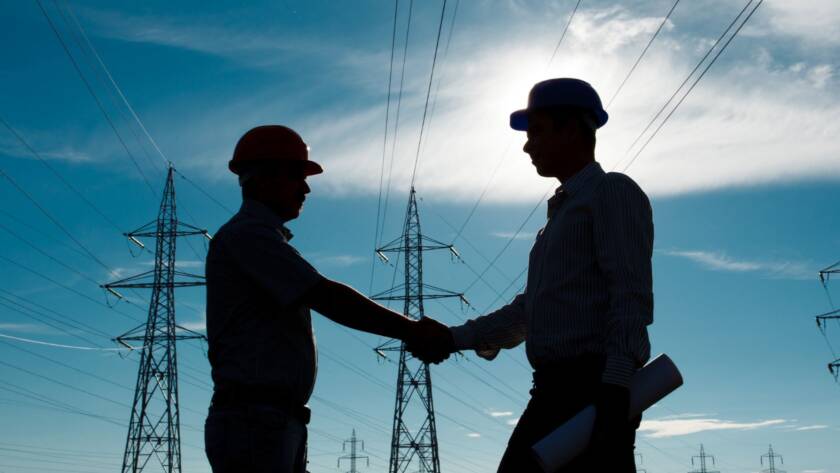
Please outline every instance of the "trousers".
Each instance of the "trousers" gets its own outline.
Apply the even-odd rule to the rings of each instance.
[[[498,469],[498,473],[544,473],[531,450],[532,446],[581,410],[594,402],[603,369],[603,357],[588,357],[559,363],[555,366],[535,369],[533,388],[530,392],[531,397],[512,434]],[[586,473],[599,472],[607,466],[610,473],[636,473],[634,452],[635,432],[640,418],[627,422],[625,428],[626,436],[617,451],[597,452],[592,446],[556,473]]]
[[[307,428],[304,422],[284,410],[274,406],[253,404],[226,406],[211,406],[205,424],[205,451],[213,473],[306,473]]]

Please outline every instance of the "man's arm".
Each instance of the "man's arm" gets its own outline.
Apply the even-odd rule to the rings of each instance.
[[[611,173],[606,176],[597,191],[593,207],[593,232],[598,266],[606,278],[609,295],[609,306],[606,318],[606,348],[607,360],[602,382],[628,387],[634,371],[650,357],[650,348],[647,329],[653,318],[653,305],[651,260],[653,247],[653,231],[652,212],[648,199],[639,187],[627,176]]]
[[[415,336],[417,322],[384,307],[369,299],[354,289],[346,285],[323,277],[319,282],[303,295],[301,302],[333,321],[351,328],[391,338],[406,340]]]
[[[629,421],[629,384],[635,370],[649,358],[651,350],[646,327],[652,322],[653,305],[651,260],[653,245],[652,213],[648,198],[628,176],[610,173],[606,176],[597,191],[593,207],[593,233],[598,266],[606,278],[609,295],[609,307],[606,316],[606,363],[599,388],[595,396],[596,418],[592,436],[593,447],[598,453],[601,469],[610,469],[611,452],[626,444],[629,432],[637,428],[639,419]]]
[[[525,312],[525,292],[516,296],[512,302],[501,308],[489,314],[468,321],[461,326],[451,327],[454,343],[454,349],[473,349],[480,357],[490,360],[494,359],[502,348],[514,348],[525,340],[527,328]]]

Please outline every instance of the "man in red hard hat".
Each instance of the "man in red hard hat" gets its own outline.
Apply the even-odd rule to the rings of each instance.
[[[214,394],[205,427],[205,449],[214,473],[252,472],[301,473],[305,472],[307,428],[310,412],[306,406],[316,379],[317,359],[310,315],[311,308],[334,321],[355,329],[420,344],[431,322],[416,322],[373,302],[350,287],[323,277],[288,243],[292,236],[284,224],[299,216],[309,188],[305,178],[323,172],[321,166],[308,159],[308,147],[296,132],[283,125],[258,126],[244,134],[237,144],[228,168],[238,175],[243,201],[240,211],[220,228],[211,242],[206,263],[207,293],[207,330]]]
[[[606,173],[595,159],[596,131],[609,120],[596,91],[586,81],[570,78],[557,78],[536,83],[529,94],[528,107],[510,114],[510,127],[528,133],[524,149],[539,176],[556,178],[560,184],[547,206],[549,219],[539,232],[530,254],[526,288],[510,304],[437,335],[437,342],[408,347],[416,356],[427,361],[438,361],[454,350],[473,349],[483,358],[492,359],[502,350],[525,343],[528,360],[534,369],[531,399],[519,419],[498,469],[499,473],[542,473],[530,447],[591,403],[598,411],[590,445],[582,455],[555,473],[590,472],[634,473],[634,436],[640,418],[629,420],[629,388],[631,377],[651,356],[647,327],[653,320],[652,269],[653,230],[652,211],[647,196],[632,179],[621,173]]]

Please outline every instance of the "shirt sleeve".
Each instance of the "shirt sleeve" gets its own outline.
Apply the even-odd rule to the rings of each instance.
[[[462,325],[451,328],[456,349],[474,349],[478,356],[490,360],[494,359],[502,348],[514,348],[525,340],[527,326],[524,305],[525,298],[524,293],[516,296],[511,303],[489,314],[468,321]]]
[[[609,304],[606,323],[606,365],[602,378],[603,382],[628,386],[633,373],[650,358],[650,348],[647,327],[653,320],[652,268],[651,263],[654,235],[651,206],[644,192],[628,177],[622,174],[610,173],[604,178],[594,198],[593,213],[593,229],[597,262],[606,279],[609,293]]]
[[[267,225],[250,225],[238,228],[226,241],[226,246],[229,253],[244,273],[252,279],[254,283],[271,294],[280,306],[289,306],[297,301],[323,278],[285,239],[278,230]]]

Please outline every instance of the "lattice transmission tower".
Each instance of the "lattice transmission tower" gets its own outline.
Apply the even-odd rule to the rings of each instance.
[[[355,430],[353,428],[351,438],[343,442],[342,450],[346,452],[348,443],[350,446],[350,452],[348,455],[344,455],[338,458],[337,467],[340,467],[342,459],[350,462],[350,469],[347,473],[358,473],[357,466],[357,460],[365,460],[368,467],[370,466],[369,456],[364,455],[360,455],[358,451],[364,451],[364,441],[357,439]],[[357,449],[360,444],[361,450]]]
[[[377,348],[377,352],[388,351],[399,351],[399,357],[396,396],[389,464],[389,473],[405,473],[414,465],[411,470],[423,473],[440,473],[440,466],[432,390],[432,383],[429,366],[407,354],[404,343],[392,340]],[[424,314],[423,300],[449,298],[465,298],[461,294],[423,283],[423,251],[448,250],[455,258],[461,258],[453,246],[422,235],[415,190],[412,186],[404,222],[403,234],[377,250],[377,254],[387,263],[386,253],[398,253],[404,260],[404,283],[371,297],[380,301],[404,301],[404,315],[419,320]]]
[[[768,453],[761,456],[761,465],[764,466],[764,461],[766,457],[769,468],[762,470],[762,472],[771,473],[786,473],[782,470],[780,470],[775,467],[775,460],[779,459],[783,465],[784,463],[782,456],[774,453],[772,446],[771,444],[769,447]]]
[[[697,459],[700,467],[701,468],[697,470],[693,470],[688,473],[721,473],[718,471],[708,470],[707,460],[711,458],[711,462],[714,466],[715,462],[714,456],[708,455],[705,452],[703,444],[700,444],[700,454],[692,457],[691,462],[692,465],[695,465],[695,459]]]
[[[152,270],[103,285],[104,289],[121,298],[118,288],[139,289],[152,289],[147,321],[114,340],[130,348],[129,342],[141,342],[139,367],[122,467],[122,473],[134,473],[145,471],[181,472],[180,426],[176,348],[176,340],[204,338],[205,336],[179,326],[175,323],[175,288],[205,285],[204,277],[176,270],[176,238],[197,235],[210,239],[207,231],[177,220],[173,170],[170,165],[157,219],[132,232],[124,234],[132,243],[145,248],[139,238],[155,238],[155,264]]]
[[[840,261],[820,271],[819,272],[819,278],[827,297],[832,310],[829,312],[815,316],[816,322],[819,329],[825,338],[832,352],[834,359],[828,363],[828,370],[834,377],[836,382],[840,373],[840,359],[832,346],[827,333],[827,327],[830,321],[840,322],[840,309],[836,308],[829,292],[828,283],[833,274],[840,274]]]

